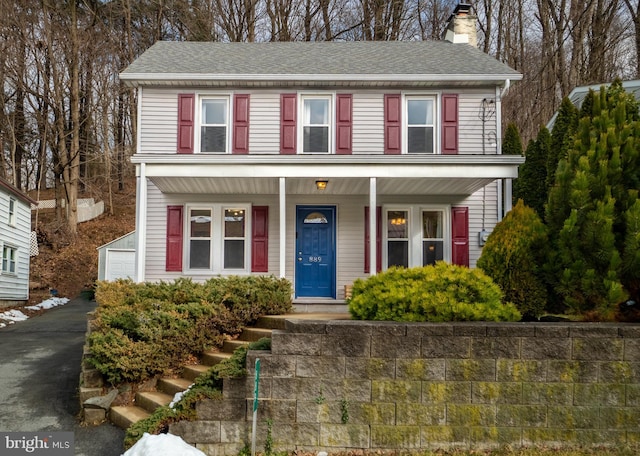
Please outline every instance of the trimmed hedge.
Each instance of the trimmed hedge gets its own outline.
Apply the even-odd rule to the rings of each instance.
[[[439,262],[434,265],[415,268],[393,268],[364,280],[359,279],[354,282],[352,290],[352,297],[348,300],[349,310],[353,318],[362,320],[432,322],[465,321],[520,321],[521,315],[512,303],[502,303],[502,291],[489,277],[479,270]]]
[[[99,283],[96,292],[96,299],[99,304],[93,330],[88,339],[92,355],[88,361],[102,373],[108,382],[115,385],[125,382],[137,383],[169,372],[181,366],[189,356],[200,354],[205,348],[222,344],[225,334],[232,335],[238,334],[242,328],[255,322],[260,315],[289,313],[292,309],[290,283],[283,279],[260,276],[235,277],[213,278],[202,284],[195,283],[188,279],[179,279],[171,283],[167,282],[136,284],[129,280]]]

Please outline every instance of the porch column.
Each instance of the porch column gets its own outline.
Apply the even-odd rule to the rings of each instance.
[[[286,178],[280,176],[279,181],[279,231],[280,237],[279,274],[279,278],[285,278],[286,266]]]
[[[135,254],[136,270],[136,282],[140,283],[145,281],[146,233],[147,194],[146,169],[146,163],[141,163],[137,168],[137,181],[136,204],[137,211],[135,224],[136,224],[135,238],[136,244]]]
[[[369,212],[369,267],[370,275],[372,276],[376,275],[377,271],[377,229],[377,181],[375,177],[370,177]]]

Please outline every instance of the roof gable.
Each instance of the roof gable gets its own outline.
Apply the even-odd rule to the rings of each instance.
[[[240,43],[198,42],[167,42],[161,41],[154,44],[120,74],[120,79],[131,85],[168,84],[182,83],[187,84],[228,83],[270,81],[290,82],[313,81],[344,83],[351,81],[374,82],[398,82],[409,83],[413,81],[433,82],[452,81],[468,82],[479,81],[503,82],[508,79],[516,80],[521,79],[522,75],[490,56],[471,46],[443,41],[380,42],[361,41],[353,42],[296,42]]]
[[[10,195],[14,196],[27,204],[36,204],[38,203],[27,195],[23,193],[18,189],[4,180],[4,179],[0,178],[0,189],[3,190]]]

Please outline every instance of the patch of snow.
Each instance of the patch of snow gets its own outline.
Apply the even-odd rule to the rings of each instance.
[[[145,432],[142,438],[121,456],[207,456],[203,452],[188,444],[181,437],[170,434],[151,435]]]
[[[178,392],[174,395],[173,399],[169,405],[169,406],[172,410],[176,404],[181,400],[185,393],[186,393],[190,390],[193,385],[192,383],[186,390],[179,392]]]
[[[26,320],[30,317],[17,309],[0,312],[0,328],[4,328],[9,324]],[[69,298],[52,297],[36,305],[23,307],[24,309],[32,311],[47,310],[65,304],[69,302]]]
[[[47,310],[57,306],[66,304],[69,300],[69,298],[52,297],[52,298],[46,300],[36,305],[24,307],[27,309],[30,310]]]

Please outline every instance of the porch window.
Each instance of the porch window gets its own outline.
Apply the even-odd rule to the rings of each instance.
[[[412,97],[406,98],[406,116],[407,122],[406,127],[407,149],[407,153],[434,153],[435,149],[435,97]]]
[[[210,260],[211,256],[212,224],[212,214],[210,209],[191,209],[189,215],[189,267],[192,269],[209,269],[211,266]]]
[[[207,97],[201,99],[200,108],[200,151],[206,153],[225,153],[228,149],[228,120],[229,102],[228,98],[211,98]]]
[[[242,208],[229,208],[224,210],[224,269],[244,269],[245,265],[246,227],[245,228],[246,218],[246,211]]]
[[[416,267],[430,265],[441,260],[450,261],[451,255],[451,219],[449,215],[450,209],[444,206],[400,206],[390,205],[383,208],[382,218],[384,227],[382,231],[383,251],[382,266],[384,270],[394,266],[403,267]]]
[[[444,246],[443,227],[443,211],[425,210],[422,213],[422,266],[431,265],[438,261],[443,260],[444,256],[443,250]]]
[[[409,263],[409,228],[408,211],[402,210],[387,211],[387,267],[397,266],[408,267]]]
[[[251,229],[250,204],[217,204],[200,205],[189,207],[187,211],[189,219],[187,223],[188,237],[184,244],[186,252],[185,256],[189,269],[194,273],[218,274],[227,272],[234,273],[249,272],[250,264],[250,237]]]
[[[15,226],[16,222],[16,215],[15,211],[16,205],[16,200],[13,198],[9,198],[9,205],[8,220],[8,224],[12,226]]]
[[[304,96],[302,99],[302,126],[303,148],[303,153],[329,153],[331,136],[330,131],[331,114],[330,113],[331,98],[326,96]]]
[[[9,246],[4,246],[2,252],[2,273],[16,274],[16,267],[17,249]]]

